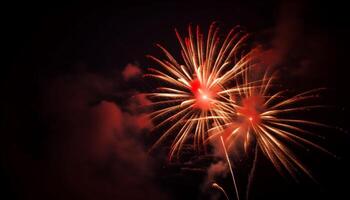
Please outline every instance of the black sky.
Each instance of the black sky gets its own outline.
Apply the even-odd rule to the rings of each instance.
[[[251,199],[348,199],[347,183],[350,177],[348,148],[350,144],[349,127],[348,51],[350,30],[346,6],[334,1],[321,2],[317,1],[299,2],[261,1],[189,2],[182,3],[155,1],[151,2],[117,1],[111,4],[89,3],[36,3],[12,4],[2,7],[5,11],[2,25],[4,54],[1,77],[2,87],[2,115],[4,126],[1,137],[2,159],[1,164],[2,199],[37,199],[51,197],[58,199],[99,199],[92,196],[83,195],[86,188],[76,187],[67,188],[64,183],[56,183],[65,166],[57,165],[57,159],[53,158],[56,146],[65,146],[65,136],[56,137],[55,134],[61,134],[55,125],[57,121],[44,117],[46,113],[57,105],[43,105],[47,91],[56,80],[73,80],[72,85],[80,85],[82,80],[93,83],[93,87],[102,79],[115,85],[113,89],[104,89],[88,101],[93,102],[103,100],[113,101],[124,112],[128,102],[114,93],[119,91],[147,90],[150,86],[144,83],[132,82],[125,83],[117,77],[128,63],[136,63],[144,70],[153,63],[144,57],[148,54],[160,55],[154,45],[159,42],[174,53],[179,49],[173,29],[178,28],[183,34],[189,24],[199,24],[205,32],[211,22],[217,21],[224,32],[238,24],[251,33],[268,48],[276,49],[282,61],[276,64],[280,68],[283,85],[296,90],[327,86],[328,91],[320,101],[333,107],[316,116],[336,128],[319,131],[329,139],[323,144],[340,158],[331,158],[317,152],[304,157],[319,181],[318,185],[306,179],[297,184],[290,178],[281,178],[274,170],[269,161],[262,157],[259,160]],[[210,192],[201,190],[205,173],[181,171],[178,165],[167,166],[156,156],[147,167],[151,172],[141,182],[151,183],[151,187],[140,191],[154,192],[154,199],[209,199]],[[106,185],[115,185],[119,189],[128,177],[117,173],[113,175],[113,169],[120,169],[121,159],[118,157],[98,167],[109,176],[122,177],[113,179],[116,183]],[[41,173],[37,170],[23,170],[27,162],[28,167],[39,166],[50,169],[42,174],[26,174],[21,172]],[[26,191],[34,189],[29,180],[36,178],[34,186],[44,186],[38,182],[50,183],[47,187],[39,188],[39,193]],[[132,196],[119,196],[112,193],[113,188],[107,188],[105,199],[112,197],[127,198]],[[88,188],[103,191],[99,185],[90,181]],[[68,83],[58,89],[63,91],[70,87]],[[230,187],[230,180],[222,180],[225,186]],[[245,183],[246,177],[238,175],[238,179]],[[70,154],[70,151],[60,151],[59,155]],[[70,131],[72,127],[64,127],[62,132]],[[90,73],[104,78],[91,78]],[[85,118],[79,114],[82,123],[86,123]],[[142,175],[143,171],[137,167],[136,171]],[[84,180],[80,176],[74,184]],[[59,138],[59,142],[53,142],[52,138]],[[137,143],[144,138],[137,136]],[[243,164],[238,167],[246,171]]]

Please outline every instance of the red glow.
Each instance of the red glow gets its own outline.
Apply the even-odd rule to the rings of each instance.
[[[198,79],[194,79],[190,84],[191,86],[191,90],[193,94],[195,94],[199,92],[197,91],[201,88],[201,84]]]
[[[196,102],[194,105],[196,108],[199,108],[203,110],[206,110],[211,108],[213,104],[212,100],[215,98],[216,94],[215,90],[212,89],[210,90],[201,84],[199,80],[197,78],[190,83],[191,87],[191,90],[194,95]]]
[[[263,108],[263,101],[261,97],[259,96],[253,96],[245,98],[242,102],[242,107],[236,110],[239,116],[243,116],[245,120],[245,122],[252,123],[260,123],[260,114]]]
[[[122,73],[124,80],[129,80],[138,76],[142,74],[142,72],[140,68],[136,65],[132,64],[128,64],[124,69]]]

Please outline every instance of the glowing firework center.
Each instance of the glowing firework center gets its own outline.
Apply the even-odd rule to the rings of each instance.
[[[210,109],[213,105],[214,99],[216,95],[215,91],[209,89],[204,86],[200,83],[198,79],[196,79],[191,82],[191,91],[195,98],[195,102],[194,107],[204,110]]]
[[[262,98],[258,96],[252,96],[250,97],[246,97],[246,98],[242,100],[242,106],[237,108],[237,115],[243,122],[247,122],[250,124],[259,124],[261,120],[261,118],[260,114],[262,113],[263,109],[263,107]]]

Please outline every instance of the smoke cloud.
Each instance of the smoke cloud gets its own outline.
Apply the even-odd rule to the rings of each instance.
[[[128,64],[124,69],[122,73],[124,80],[126,80],[126,81],[130,79],[135,78],[141,75],[142,73],[141,69],[137,65],[133,64]]]
[[[167,199],[166,195],[161,192],[155,180],[153,166],[153,162],[146,152],[145,145],[141,140],[142,134],[152,127],[152,123],[140,108],[150,103],[143,94],[138,94],[124,102],[119,103],[115,101],[101,99],[101,96],[113,96],[116,86],[115,81],[96,74],[85,72],[79,72],[79,74],[72,74],[61,76],[51,79],[47,85],[43,86],[42,94],[38,100],[42,106],[37,111],[45,123],[36,125],[44,130],[28,130],[24,133],[18,134],[16,138],[21,138],[23,134],[32,134],[37,131],[42,131],[41,137],[45,138],[45,145],[39,147],[40,159],[36,159],[34,154],[26,150],[15,140],[9,141],[10,145],[7,168],[16,178],[12,185],[20,191],[19,198],[34,199],[84,199],[88,200],[101,199]],[[14,123],[22,126],[21,130],[25,130],[25,119]],[[30,145],[34,142],[30,141],[24,142]]]

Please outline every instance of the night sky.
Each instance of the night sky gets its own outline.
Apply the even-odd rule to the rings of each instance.
[[[298,181],[287,175],[282,177],[262,153],[259,157],[249,199],[349,199],[348,182],[350,177],[349,152],[350,139],[349,124],[348,54],[350,28],[347,6],[333,1],[324,2],[314,1],[249,1],[202,2],[166,3],[162,1],[142,2],[127,1],[110,4],[91,3],[69,4],[58,2],[49,4],[35,3],[14,3],[5,6],[2,26],[3,62],[1,70],[1,112],[2,116],[1,131],[1,199],[81,199],[86,200],[107,199],[225,199],[218,191],[208,187],[208,170],[213,162],[217,163],[221,160],[210,155],[197,155],[189,149],[180,160],[169,163],[167,159],[167,144],[148,154],[148,149],[162,132],[151,133],[152,124],[146,116],[148,100],[140,94],[151,91],[155,84],[142,76],[148,67],[156,65],[146,55],[163,56],[155,44],[160,43],[176,56],[180,57],[179,48],[174,31],[176,27],[184,36],[188,25],[199,25],[205,33],[213,21],[217,22],[223,35],[232,27],[239,25],[252,34],[252,41],[263,45],[266,55],[264,61],[278,70],[282,86],[296,92],[321,87],[328,88],[314,103],[329,106],[305,116],[327,124],[332,128],[317,128],[313,130],[326,138],[317,142],[337,156],[333,157],[316,150],[296,152],[314,174],[317,184],[301,173]],[[252,162],[246,155],[241,160],[236,160],[237,180],[242,199],[244,199],[248,175]],[[215,178],[227,191],[231,199],[236,199],[230,176],[219,175]]]

